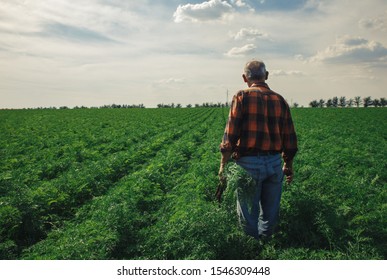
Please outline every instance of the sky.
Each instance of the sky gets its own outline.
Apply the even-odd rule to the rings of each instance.
[[[242,78],[245,63],[253,59],[263,60],[270,74],[267,82],[272,89],[282,95],[291,104],[296,103],[306,106],[313,100],[344,96],[348,99],[356,96],[378,98],[387,97],[387,0],[291,0],[211,0],[207,1],[147,0],[142,1],[108,0],[0,0],[0,108],[25,108],[58,106],[99,106],[111,104],[143,104],[147,107],[155,107],[159,104],[201,104],[205,102],[229,102],[233,94],[246,87]]]

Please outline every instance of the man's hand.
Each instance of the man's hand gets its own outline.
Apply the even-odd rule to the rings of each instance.
[[[217,189],[215,195],[215,196],[219,203],[221,202],[221,197],[225,188],[226,188],[227,182],[226,176],[225,176],[224,172],[225,172],[224,168],[224,164],[221,164],[220,167],[218,174],[219,180],[219,184],[218,182]]]
[[[290,184],[293,180],[294,175],[292,163],[285,163],[283,167],[283,171],[285,176],[286,176],[286,183]]]
[[[225,167],[227,163],[230,158],[232,153],[230,152],[223,152],[222,155],[222,159],[221,157],[219,172],[218,171],[219,182],[215,196],[219,202],[221,201],[221,197],[223,192],[226,187],[227,183],[227,181],[225,173]]]
[[[224,164],[221,164],[219,170],[218,175],[220,182],[224,182],[226,179],[224,172]]]

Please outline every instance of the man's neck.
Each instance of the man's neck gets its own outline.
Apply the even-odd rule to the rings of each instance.
[[[264,82],[266,81],[251,81],[250,83],[250,81],[247,83],[249,87],[253,87],[258,86],[266,83]]]

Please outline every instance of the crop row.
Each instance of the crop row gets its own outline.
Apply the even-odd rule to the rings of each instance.
[[[44,238],[49,231],[62,227],[63,221],[71,218],[80,206],[94,197],[102,195],[116,182],[129,173],[138,169],[151,158],[164,146],[169,144],[180,137],[196,123],[190,118],[197,117],[197,123],[208,118],[208,111],[200,116],[198,111],[193,110],[185,115],[180,114],[173,116],[173,112],[160,111],[158,121],[150,121],[153,116],[136,114],[131,116],[124,114],[119,118],[110,119],[109,111],[99,119],[88,115],[76,116],[63,116],[55,122],[49,122],[40,116],[38,121],[33,118],[25,119],[24,129],[19,127],[16,133],[6,139],[6,143],[3,150],[4,158],[2,162],[5,166],[1,175],[0,188],[2,195],[0,203],[1,223],[0,241],[4,243],[1,248],[5,257],[19,253],[21,248],[29,246]],[[108,131],[99,132],[99,125],[91,125],[99,120]],[[41,176],[48,173],[47,166],[51,166],[54,171],[49,172],[52,176]],[[32,131],[33,135],[23,138],[26,131]],[[105,147],[104,142],[109,143],[109,147]],[[33,132],[40,127],[40,132]],[[71,129],[78,132],[72,134]],[[63,164],[68,167],[62,169]]]
[[[148,235],[149,231],[154,233],[153,226],[165,218],[165,208],[175,204],[180,207],[182,200],[187,200],[185,196],[177,196],[176,192],[190,194],[195,191],[199,195],[203,189],[191,184],[185,177],[189,172],[193,162],[203,161],[201,179],[206,176],[212,179],[211,183],[208,187],[213,188],[216,183],[216,172],[208,173],[211,169],[205,163],[205,153],[213,155],[217,153],[218,148],[207,150],[208,146],[204,145],[210,134],[210,138],[213,143],[214,135],[212,129],[214,122],[219,122],[219,115],[212,115],[190,125],[179,139],[175,139],[171,144],[161,147],[151,159],[138,170],[126,176],[109,189],[106,194],[94,199],[79,209],[74,219],[66,223],[62,229],[51,232],[45,240],[28,249],[24,254],[24,258],[73,259],[90,259],[141,258],[147,257],[144,251],[147,246]],[[190,198],[197,200],[197,195]],[[214,162],[214,158],[210,158],[211,162]],[[151,259],[154,255],[147,255]]]

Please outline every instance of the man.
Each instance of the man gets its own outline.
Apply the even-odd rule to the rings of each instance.
[[[248,88],[237,93],[233,98],[225,131],[220,147],[222,155],[219,172],[220,181],[225,181],[225,166],[232,156],[235,161],[236,167],[249,178],[241,179],[237,185],[237,207],[239,219],[246,233],[257,239],[273,235],[274,228],[278,221],[283,177],[286,175],[286,182],[291,183],[293,179],[293,159],[297,151],[297,139],[289,107],[283,97],[271,90],[265,82],[269,74],[266,70],[265,64],[261,61],[254,60],[247,63],[244,69],[243,79]],[[284,162],[282,167],[281,154]]]

